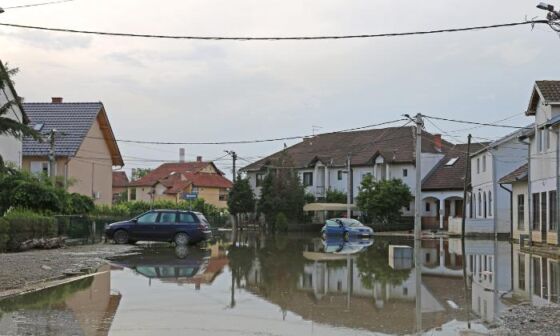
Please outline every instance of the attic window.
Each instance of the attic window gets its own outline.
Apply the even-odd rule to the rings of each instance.
[[[455,158],[451,158],[445,165],[446,166],[452,166],[456,163],[459,158],[457,157],[453,157]]]
[[[43,123],[37,123],[39,124],[35,124],[33,127],[33,130],[36,131],[41,131],[43,129],[44,125]]]

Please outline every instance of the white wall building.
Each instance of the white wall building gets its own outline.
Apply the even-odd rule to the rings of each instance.
[[[22,164],[22,139],[7,135],[0,135],[0,154],[6,164],[14,165],[19,168]],[[10,101],[14,101],[18,96],[12,83],[8,81],[5,81],[2,86],[4,87],[0,91],[0,107]],[[7,114],[2,116],[22,122],[27,123],[29,122],[20,103],[18,103],[11,106]],[[0,59],[0,72],[6,72],[2,62]]]
[[[519,130],[491,143],[483,149],[471,155],[471,190],[468,201],[466,227],[467,233],[507,234],[511,232],[511,193],[501,187],[498,181],[503,177],[527,162],[527,146],[518,139],[523,132]]]

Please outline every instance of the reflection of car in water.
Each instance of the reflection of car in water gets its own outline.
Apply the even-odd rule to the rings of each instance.
[[[363,239],[351,238],[347,240],[340,237],[329,237],[323,241],[324,252],[329,253],[345,255],[359,253],[365,250],[373,244],[373,239]]]
[[[206,271],[210,257],[209,252],[194,248],[189,249],[185,246],[177,246],[175,250],[167,249],[146,250],[141,254],[114,261],[113,264],[120,266],[129,268],[142,275],[148,278],[158,278],[162,279],[181,278],[191,278],[200,275]]]
[[[335,218],[333,219],[328,219],[325,224],[321,230],[322,237],[326,239],[330,236],[341,236],[348,240],[351,237],[369,237],[373,235],[373,229],[369,227],[364,225],[357,220],[348,218]]]

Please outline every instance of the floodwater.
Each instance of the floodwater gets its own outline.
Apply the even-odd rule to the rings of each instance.
[[[205,247],[169,247],[147,248],[141,254],[116,260],[92,276],[61,286],[0,302],[0,335],[351,335],[421,334],[434,335],[455,335],[468,328],[481,333],[488,332],[502,311],[512,304],[523,300],[539,305],[559,301],[560,261],[521,252],[520,247],[503,241],[481,240],[467,240],[464,247],[459,239],[430,239],[417,242],[401,237],[377,237],[373,240],[353,240],[346,242],[336,239],[322,240],[313,236],[291,235],[268,236],[250,232],[240,234],[233,243],[231,237],[223,237]]]

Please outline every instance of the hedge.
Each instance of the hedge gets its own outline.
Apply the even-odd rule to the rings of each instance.
[[[32,239],[45,238],[50,238],[58,236],[58,227],[54,217],[47,216],[39,214],[26,210],[12,210],[2,218],[0,218],[0,250],[12,250],[17,249],[22,242]]]

